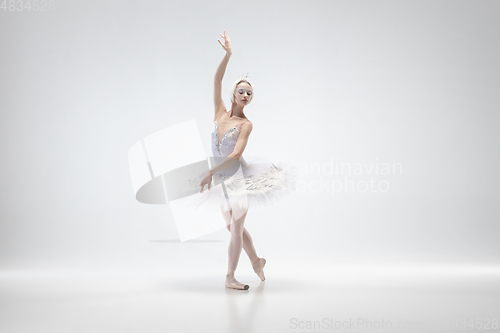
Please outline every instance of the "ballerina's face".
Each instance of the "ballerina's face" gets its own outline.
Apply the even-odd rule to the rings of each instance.
[[[234,99],[237,104],[239,104],[248,105],[250,102],[253,96],[253,90],[251,86],[247,83],[245,82],[241,82],[237,87],[234,94]]]

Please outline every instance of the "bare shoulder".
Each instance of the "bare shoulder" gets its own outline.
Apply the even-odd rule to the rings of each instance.
[[[241,126],[242,130],[244,128],[247,128],[250,132],[253,128],[253,124],[250,120],[246,119],[248,120],[242,124]]]

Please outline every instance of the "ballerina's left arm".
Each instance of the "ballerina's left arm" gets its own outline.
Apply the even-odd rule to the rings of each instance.
[[[248,142],[248,140],[253,128],[253,124],[249,121],[242,124],[241,127],[237,142],[233,151],[228,157],[233,157],[239,160],[243,153],[245,149]],[[219,164],[219,165],[212,169],[212,172],[218,172],[226,168],[224,167],[220,169],[218,167],[222,165],[225,161]]]
[[[210,186],[212,179],[213,174],[223,170],[229,167],[238,161],[242,155],[246,147],[251,132],[253,128],[253,124],[248,121],[241,125],[241,129],[234,149],[232,153],[228,155],[226,159],[212,169],[210,169],[205,177],[201,180],[200,184],[201,188],[200,193],[203,193],[203,189],[205,185],[208,185],[208,190],[210,190]]]

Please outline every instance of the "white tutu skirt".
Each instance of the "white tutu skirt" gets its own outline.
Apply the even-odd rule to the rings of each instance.
[[[241,157],[237,166],[231,171],[223,170],[213,175],[210,190],[205,186],[201,194],[200,181],[206,176],[208,170],[190,178],[179,203],[186,208],[190,208],[226,211],[263,207],[267,207],[278,202],[296,189],[296,176],[291,173],[289,165],[285,162],[273,162],[261,157],[245,158]]]

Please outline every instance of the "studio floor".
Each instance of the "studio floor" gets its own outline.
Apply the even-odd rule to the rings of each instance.
[[[29,332],[107,332],[332,332],[339,331],[374,332],[499,332],[500,288],[500,266],[476,265],[362,265],[324,265],[273,264],[268,263],[265,282],[247,269],[236,274],[237,279],[251,286],[247,291],[224,289],[224,274],[205,269],[201,272],[166,269],[136,270],[105,270],[0,270],[0,333]]]

